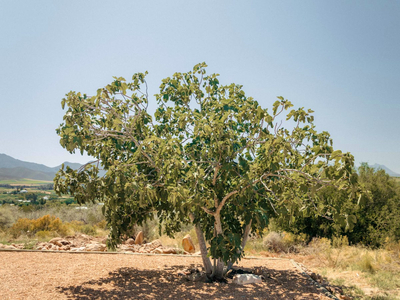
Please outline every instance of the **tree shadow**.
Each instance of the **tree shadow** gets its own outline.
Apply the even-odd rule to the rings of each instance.
[[[286,299],[321,299],[322,292],[316,289],[306,276],[294,271],[280,271],[268,269],[263,283],[258,284],[253,284],[242,286],[233,284],[232,280],[228,279],[228,283],[211,283],[187,281],[185,278],[177,274],[181,270],[187,269],[187,266],[182,265],[153,270],[141,270],[134,268],[121,268],[109,273],[107,277],[83,282],[79,285],[63,286],[57,287],[58,292],[66,295],[68,299],[172,299]]]

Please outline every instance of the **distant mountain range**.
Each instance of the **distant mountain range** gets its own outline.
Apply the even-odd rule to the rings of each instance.
[[[52,181],[57,171],[61,168],[61,164],[58,166],[52,168],[44,165],[35,163],[22,161],[14,158],[5,154],[0,154],[0,180],[15,179],[13,180],[24,179],[31,179],[48,181]],[[400,177],[400,174],[394,172],[385,166],[379,164],[375,164],[370,166],[376,170],[381,169],[391,176],[396,177]],[[76,163],[64,162],[64,165],[76,169],[80,168],[83,165]],[[104,175],[105,171],[100,171],[100,176]]]
[[[377,164],[373,164],[375,165],[370,165],[370,167],[374,168],[376,170],[382,169],[383,170],[390,176],[395,177],[400,177],[400,174],[394,172],[385,166],[383,165]]]
[[[16,180],[25,178],[30,179],[49,181],[52,181],[56,173],[61,167],[61,165],[52,168],[44,165],[35,163],[22,161],[14,158],[5,154],[0,154],[0,180],[12,179]],[[69,166],[74,169],[77,169],[83,165],[76,163],[64,162],[64,166]]]

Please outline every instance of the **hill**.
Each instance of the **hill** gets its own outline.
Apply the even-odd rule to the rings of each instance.
[[[5,154],[0,154],[0,180],[8,180],[12,179],[17,180],[26,178],[31,179],[39,180],[52,181],[56,173],[61,167],[61,165],[52,168],[44,165],[20,160],[14,158]],[[64,165],[72,168],[77,169],[83,165],[76,163],[64,162]]]
[[[62,164],[58,166],[54,167],[49,167],[45,165],[31,162],[28,162],[16,159],[8,155],[0,153],[0,180],[9,180],[32,179],[37,180],[52,181],[57,171],[61,168]],[[73,169],[78,169],[83,165],[78,163],[64,162],[64,167],[68,166]],[[105,172],[102,170],[100,170],[99,175],[104,176]]]
[[[395,172],[391,170],[387,167],[383,165],[378,164],[374,164],[374,165],[369,166],[375,169],[375,170],[379,170],[381,169],[385,171],[389,176],[396,177],[400,177],[400,174],[396,173]]]

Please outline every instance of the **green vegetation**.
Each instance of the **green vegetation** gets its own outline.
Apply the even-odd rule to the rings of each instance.
[[[325,237],[332,239],[336,236],[345,235],[351,244],[362,244],[366,246],[379,247],[386,243],[387,239],[395,241],[400,240],[400,206],[400,183],[394,178],[389,176],[382,170],[377,171],[364,164],[358,170],[359,175],[358,180],[360,185],[365,192],[364,196],[357,202],[350,201],[346,195],[341,197],[342,209],[354,215],[357,220],[353,229],[348,230],[320,216],[314,215],[307,216],[303,218],[299,218],[290,224],[279,218],[275,218],[276,229],[292,232],[297,234],[302,232],[307,234],[310,238],[315,237]],[[319,195],[322,197],[330,198],[335,191],[331,190],[325,190]]]
[[[0,180],[0,185],[8,185],[21,186],[40,185],[44,185],[52,183],[52,181],[46,181],[40,180],[28,179],[24,178],[26,179],[6,179]]]
[[[251,97],[246,96],[240,84],[221,85],[216,74],[207,76],[204,63],[195,66],[192,72],[178,73],[163,80],[156,98],[158,106],[153,116],[147,112],[148,103],[146,74],[140,73],[134,75],[131,83],[119,77],[92,97],[71,91],[62,102],[62,107],[67,107],[64,122],[57,130],[61,145],[67,150],[84,152],[97,159],[97,164],[88,164],[78,172],[68,167],[59,171],[55,179],[55,190],[60,194],[70,194],[80,203],[104,201],[104,213],[110,229],[110,246],[116,246],[123,235],[130,231],[132,226],[158,217],[163,230],[170,235],[180,231],[184,224],[194,223],[206,273],[212,278],[222,278],[225,264],[229,266],[241,258],[250,230],[261,234],[272,216],[290,224],[304,216],[321,216],[335,222],[343,228],[352,229],[356,220],[355,216],[348,212],[345,203],[353,203],[362,198],[357,182],[357,174],[353,171],[354,159],[352,155],[334,149],[328,132],[317,132],[313,122],[312,110],[292,109],[292,103],[280,96],[270,112]],[[99,176],[99,165],[107,172],[105,176]],[[324,193],[329,193],[331,197],[323,197]]]

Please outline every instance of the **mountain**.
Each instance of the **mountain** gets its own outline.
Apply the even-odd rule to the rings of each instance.
[[[395,177],[400,177],[400,174],[396,173],[385,166],[383,165],[378,164],[374,164],[374,165],[369,166],[373,168],[376,170],[382,169],[383,170],[390,176]]]
[[[56,173],[61,167],[61,165],[54,167],[50,167],[40,164],[19,160],[5,154],[0,154],[0,180],[13,179],[32,179],[39,180],[52,181]],[[73,169],[78,169],[83,165],[78,163],[63,162],[65,168],[68,166]],[[104,176],[105,172],[104,170],[100,170],[99,173],[100,176]]]
[[[51,168],[44,165],[35,163],[22,161],[14,158],[5,154],[0,154],[0,180],[9,179],[21,179],[26,178],[30,179],[52,181],[56,173],[61,167],[61,165],[56,167]],[[77,169],[83,165],[76,163],[64,162],[64,167],[69,166],[74,169]]]
[[[52,181],[54,177],[55,173],[56,172],[45,172],[37,171],[22,167],[17,167],[13,168],[0,168],[0,180],[15,179],[15,180],[27,178],[30,179],[42,180],[47,181]]]
[[[63,165],[64,163],[64,168],[66,168],[68,166],[73,169],[79,169],[82,165],[78,163],[64,162]],[[57,172],[60,168],[61,169],[62,164],[60,165],[52,168],[52,169]]]
[[[46,166],[42,164],[27,162],[19,160],[5,154],[0,154],[0,168],[24,168],[36,171],[43,172],[53,172],[52,168]]]

